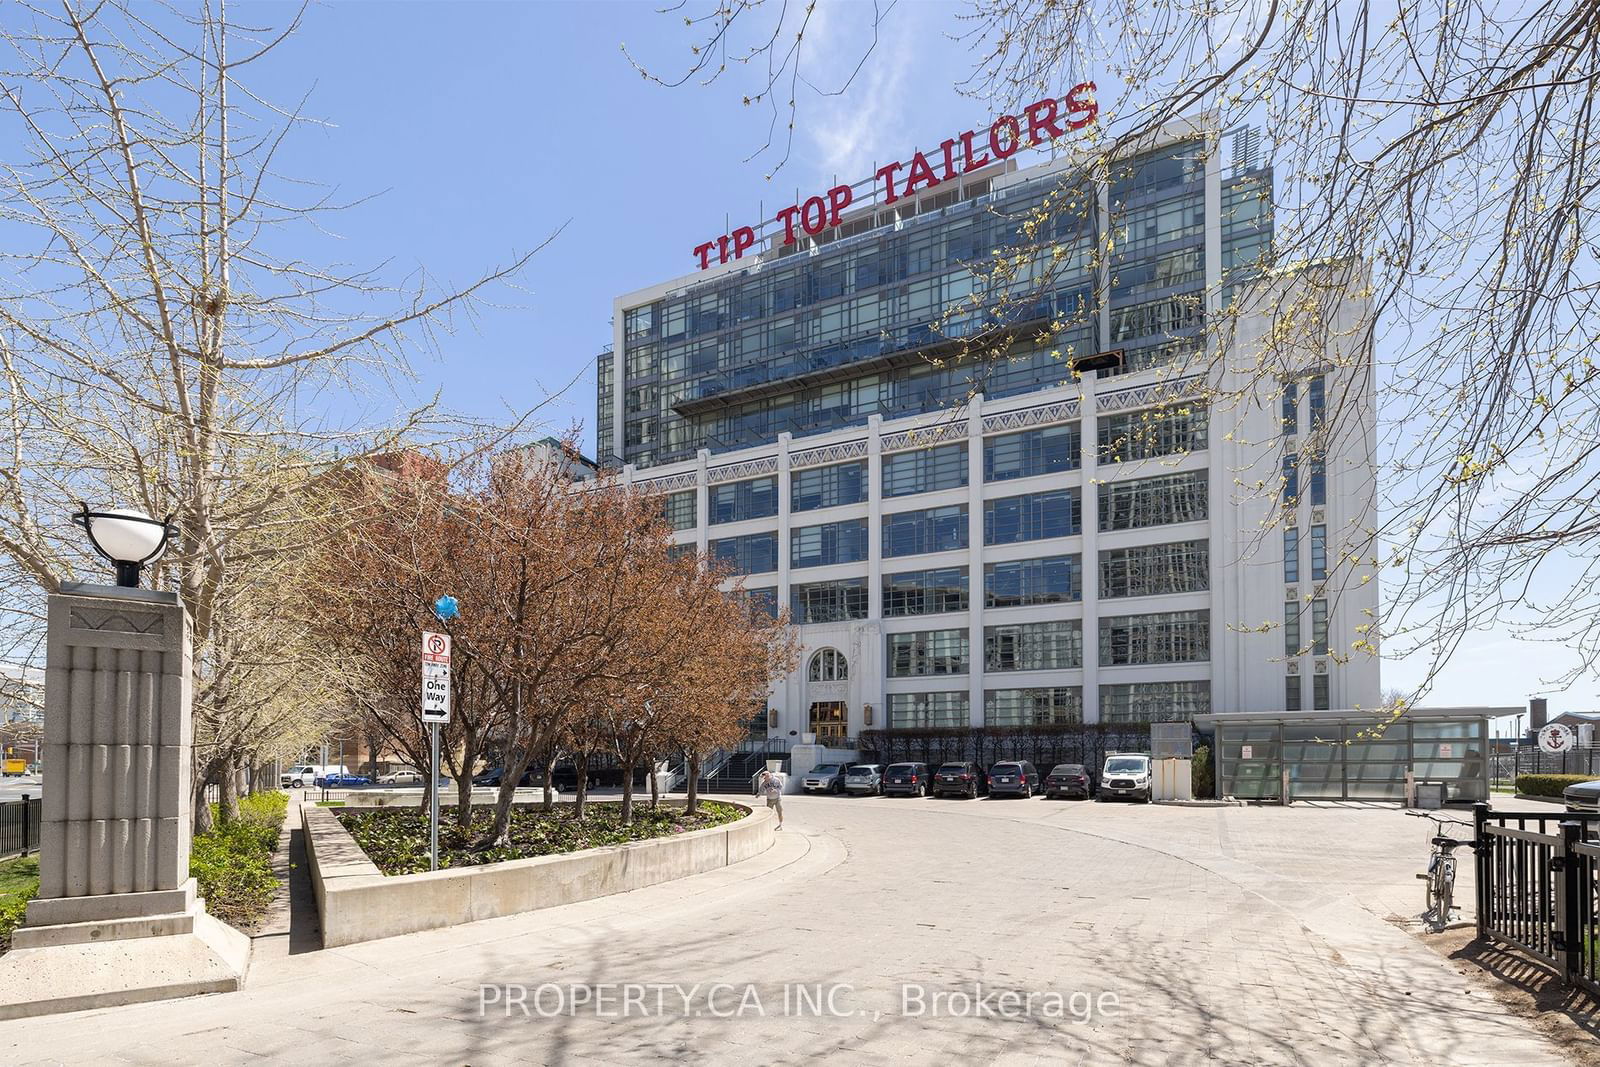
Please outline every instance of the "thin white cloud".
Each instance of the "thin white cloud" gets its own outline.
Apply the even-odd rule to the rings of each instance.
[[[899,3],[882,21],[877,46],[845,93],[811,98],[800,113],[804,141],[810,141],[811,150],[802,153],[819,180],[838,179],[846,184],[870,175],[882,147],[883,131],[893,126],[893,118],[909,109],[910,75],[917,57],[916,38],[921,22],[916,4]],[[872,5],[863,4],[838,5],[820,4],[813,19],[803,72],[817,88],[831,92],[846,82],[871,42]]]

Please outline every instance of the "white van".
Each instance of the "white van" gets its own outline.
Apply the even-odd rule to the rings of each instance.
[[[280,786],[284,788],[305,788],[312,787],[315,780],[329,773],[348,773],[344,764],[327,765],[305,764],[298,764],[286,769],[280,776]]]

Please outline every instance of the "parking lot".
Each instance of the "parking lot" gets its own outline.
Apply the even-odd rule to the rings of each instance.
[[[1331,806],[1197,808],[1033,800],[950,801],[792,796],[786,799],[787,828],[770,853],[726,869],[582,904],[326,951],[259,954],[244,993],[0,1026],[0,1058],[7,1062],[237,1062],[302,1058],[305,1051],[409,1062],[637,1062],[694,1057],[719,1064],[843,1054],[865,1064],[952,1059],[1009,1063],[1559,1063],[1552,1046],[1417,938],[1408,917],[1420,911],[1427,825],[1392,808]],[[600,989],[628,983],[695,991],[687,1000],[649,1001],[647,1012],[603,1015],[591,1003],[546,1018],[501,1008],[504,989]],[[992,993],[1081,995],[1086,1017],[1037,1012],[1009,1017],[955,1010],[976,985]],[[805,1010],[784,991],[799,988],[838,993],[818,1011]],[[747,986],[760,991],[760,1005],[733,1012]],[[945,994],[943,1013],[929,1011],[934,993]],[[706,1002],[707,990],[725,987],[720,1004]]]

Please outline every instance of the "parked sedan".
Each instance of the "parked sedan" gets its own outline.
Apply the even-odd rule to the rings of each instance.
[[[342,773],[331,773],[323,777],[316,779],[314,783],[318,788],[357,788],[370,786],[374,783],[371,778],[354,774]]]
[[[922,763],[898,763],[889,766],[883,773],[882,789],[883,795],[928,796],[931,785],[931,777],[927,765]]]
[[[1026,761],[1008,761],[994,764],[989,771],[988,782],[991,797],[1008,794],[1020,796],[1025,799],[1030,798],[1041,786],[1041,777],[1034,765]]]
[[[1563,799],[1567,810],[1575,812],[1600,812],[1600,780],[1575,784],[1566,788],[1563,792]]]
[[[845,776],[844,785],[845,792],[852,795],[874,795],[882,792],[882,777],[879,765],[867,764],[850,766]]]
[[[933,777],[932,792],[937,799],[951,794],[974,800],[982,789],[983,779],[982,773],[975,764],[968,762],[951,762],[941,765]]]
[[[802,776],[801,787],[805,793],[822,792],[838,794],[843,792],[846,765],[829,763],[817,766]]]
[[[1052,799],[1060,797],[1089,799],[1091,792],[1089,776],[1086,767],[1078,764],[1062,764],[1054,767],[1044,780],[1044,795]]]
[[[504,775],[504,769],[497,767],[475,776],[472,780],[474,786],[497,788],[501,785]],[[531,767],[523,773],[517,784],[519,788],[525,788],[543,784],[541,779]]]

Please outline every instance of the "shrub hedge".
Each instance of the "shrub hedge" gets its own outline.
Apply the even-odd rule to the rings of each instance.
[[[1532,796],[1545,796],[1559,799],[1567,787],[1575,784],[1597,780],[1595,775],[1577,774],[1523,774],[1515,777],[1515,793]]]
[[[193,839],[190,871],[211,915],[237,926],[246,926],[260,918],[270,905],[279,884],[271,869],[271,855],[276,849],[288,802],[287,794],[274,791],[241,797],[239,819],[223,824],[218,811],[212,830]]]

